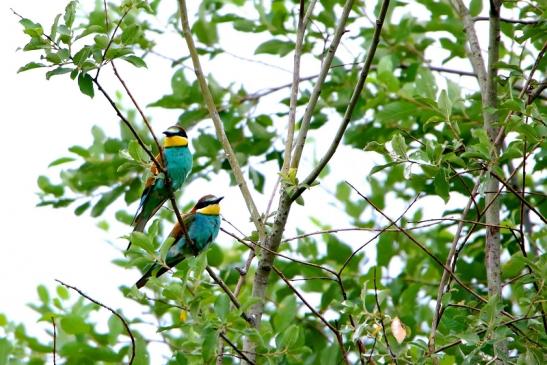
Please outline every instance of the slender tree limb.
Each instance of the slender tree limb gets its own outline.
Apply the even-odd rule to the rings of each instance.
[[[239,310],[242,306],[234,294],[223,280],[217,276],[215,272],[207,265],[206,270],[211,277],[222,289],[228,296],[233,305]],[[251,325],[254,325],[253,319],[247,315],[243,310],[240,316]]]
[[[354,0],[346,0],[335,30],[334,36],[327,53],[323,61],[321,70],[310,97],[301,123],[300,130],[297,137],[293,155],[291,161],[290,167],[297,170],[300,162],[312,116],[324,83],[330,69],[334,56],[342,37],[345,32],[345,26],[349,16]]]
[[[435,347],[435,338],[438,325],[439,325],[442,307],[442,298],[445,292],[445,289],[450,277],[448,270],[444,270],[438,288],[435,311],[433,313],[433,317],[428,343],[429,356],[434,353]],[[453,260],[455,256],[458,244],[463,228],[465,219],[473,203],[473,199],[470,198],[461,215],[461,220],[456,229],[446,261],[445,266],[453,268],[455,263]],[[472,197],[478,190],[480,185],[476,183],[471,193]],[[485,172],[486,171],[481,171],[481,177]],[[480,176],[478,180],[480,181]]]
[[[379,319],[382,329],[383,336],[386,344],[386,346],[393,361],[396,365],[398,364],[397,358],[392,349],[390,345],[388,337],[386,331],[383,319],[383,315],[379,301],[377,293],[376,265],[373,272],[373,277],[375,300],[376,304],[379,314]]]
[[[57,346],[57,339],[56,326],[55,319],[52,315],[51,319],[53,330],[53,348],[52,352],[53,360],[53,364],[55,365],[57,364],[56,360]]]
[[[213,98],[206,81],[202,69],[197,50],[194,43],[188,19],[186,0],[177,0],[183,33],[192,61],[197,80],[200,87],[201,92],[214,125],[217,136],[225,152],[236,181],[239,187],[252,219],[262,241],[265,236],[264,227],[259,213],[245,179],[242,171],[232,147],[225,133],[223,125],[215,105]]]
[[[134,359],[136,354],[135,343],[135,339],[133,334],[131,331],[128,323],[122,315],[110,307],[92,298],[76,287],[65,283],[60,280],[55,279],[58,283],[64,286],[77,292],[81,296],[92,302],[97,305],[108,310],[115,316],[120,319],[131,341],[131,349],[130,358],[128,363],[129,365],[133,364]]]
[[[294,136],[294,130],[296,118],[296,113],[300,76],[300,64],[304,38],[304,34],[316,3],[316,0],[311,0],[307,8],[306,12],[304,12],[305,4],[305,0],[300,0],[299,7],[299,12],[297,33],[294,56],[293,67],[293,77],[290,94],[290,100],[288,121],[287,136],[285,144],[285,148],[282,168],[281,169],[281,173],[285,175],[288,173],[291,160],[291,155]]]
[[[450,268],[445,265],[426,247],[415,238],[403,228],[397,224],[371,201],[370,199],[361,193],[350,183],[346,181],[347,184],[360,196],[365,200],[379,213],[391,223],[403,234],[418,247],[431,258],[440,266],[450,273],[450,274],[455,281],[467,291],[480,301],[486,304],[487,300],[475,291],[456,276]],[[510,314],[505,314],[511,318],[513,318]]]
[[[253,365],[255,364],[252,360],[233,343],[229,338],[224,335],[224,333],[220,332],[219,336],[238,354],[241,358],[242,359]]]
[[[342,121],[326,153],[320,161],[303,181],[301,185],[291,197],[293,201],[297,199],[307,187],[311,185],[317,178],[333,156],[337,149],[352,118],[353,112],[358,102],[373,61],[375,53],[379,43],[383,25],[389,6],[391,0],[384,0],[382,4],[370,46],[362,69],[361,70],[358,81],[353,91]]]
[[[404,216],[417,201],[420,195],[418,194],[411,203],[407,207],[399,217],[393,222],[392,222],[377,234],[370,239],[351,253],[347,258],[338,272],[337,275],[340,276],[351,260],[354,256],[371,242],[377,238],[388,229],[392,226],[396,224],[399,220],[403,218]]]
[[[503,18],[499,18],[500,22],[501,22],[513,24],[536,25],[541,23],[546,21],[542,19],[535,19],[537,20],[532,19],[528,20],[524,19],[515,19]],[[483,16],[473,17],[473,22],[484,21],[488,21],[491,19],[488,17]]]
[[[525,205],[528,209],[536,214],[536,215],[542,222],[547,223],[547,219],[529,202],[523,197],[523,195],[513,187],[505,180],[501,177],[494,171],[490,171],[490,175],[494,177],[498,181],[518,199],[519,199],[521,203]]]
[[[344,345],[342,336],[338,329],[331,324],[318,312],[314,308],[292,284],[284,275],[279,269],[274,266],[271,266],[276,273],[286,284],[299,298],[304,304],[321,322],[333,332],[336,338],[342,353],[342,357],[345,363],[348,365],[350,364],[347,356],[347,352]]]
[[[501,323],[495,327],[511,326],[515,323],[526,320],[535,319],[536,319],[542,316],[537,315],[539,316],[528,317],[526,316],[517,318]],[[438,353],[446,351],[448,349],[458,345],[462,344],[463,340],[460,339],[445,345],[435,350],[435,353]],[[480,335],[486,332],[488,330],[486,329],[479,331],[475,334]],[[541,348],[544,348],[540,344],[536,344]]]

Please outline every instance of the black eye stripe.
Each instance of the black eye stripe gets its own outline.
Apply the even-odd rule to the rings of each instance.
[[[201,201],[196,204],[195,209],[200,209],[205,207],[211,204],[207,201]]]

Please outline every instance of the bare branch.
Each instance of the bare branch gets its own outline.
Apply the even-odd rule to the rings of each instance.
[[[57,364],[56,360],[57,344],[57,339],[56,326],[55,319],[52,315],[51,319],[53,330],[53,348],[52,352],[53,358],[53,364],[55,365]]]
[[[348,365],[350,364],[347,356],[347,352],[343,343],[343,339],[341,334],[338,329],[328,322],[320,313],[316,311],[296,288],[292,284],[284,275],[279,269],[274,266],[271,266],[276,273],[299,298],[318,319],[333,332],[336,338],[340,348],[342,352],[342,357],[345,363]]]
[[[232,342],[226,337],[224,333],[220,332],[219,335],[230,347],[236,351],[241,358],[245,360],[249,363],[253,365],[256,364],[251,360]]]
[[[183,33],[193,64],[197,80],[203,97],[214,125],[217,136],[225,152],[233,173],[244,199],[251,216],[251,218],[258,232],[261,240],[265,237],[264,227],[259,213],[251,194],[238,161],[230,143],[225,133],[224,128],[212,96],[204,76],[197,50],[194,43],[188,19],[186,0],[177,0],[179,7],[179,13]]]
[[[297,199],[307,187],[313,183],[328,163],[336,151],[352,118],[353,112],[359,99],[372,64],[377,47],[379,43],[385,17],[391,0],[383,0],[370,46],[362,69],[360,73],[358,81],[354,89],[342,121],[326,153],[317,165],[303,181],[301,185],[291,197],[293,201]],[[294,167],[298,167],[298,163]],[[302,137],[305,139],[305,135]]]
[[[293,77],[290,95],[290,101],[288,121],[287,136],[285,144],[284,158],[281,173],[287,175],[291,161],[291,156],[294,134],[298,93],[298,89],[300,78],[300,63],[304,38],[304,34],[316,3],[316,0],[311,0],[304,15],[304,0],[300,0],[300,4],[298,24],[298,28],[295,47],[293,70]]]
[[[130,358],[128,364],[132,365],[135,358],[136,353],[135,344],[135,340],[134,336],[131,331],[128,323],[121,314],[116,311],[110,307],[92,298],[76,287],[65,283],[60,280],[56,279],[54,280],[64,286],[75,291],[80,295],[90,301],[101,307],[106,309],[112,313],[115,316],[120,319],[127,333],[130,338],[132,346],[131,347],[131,353]]]
[[[321,90],[331,66],[334,56],[342,37],[345,32],[345,26],[354,2],[354,0],[346,0],[335,31],[333,39],[329,47],[328,52],[323,62],[321,70],[317,79],[306,108],[301,124],[299,133],[297,137],[293,156],[291,160],[290,168],[298,169],[299,164],[313,113],[321,92]]]
[[[383,315],[382,312],[377,293],[377,286],[376,271],[376,267],[375,265],[373,273],[373,277],[375,300],[376,304],[379,314],[379,318],[381,325],[384,339],[390,355],[395,364],[398,364],[397,358],[392,349],[390,345],[388,337],[386,331],[383,319]]]

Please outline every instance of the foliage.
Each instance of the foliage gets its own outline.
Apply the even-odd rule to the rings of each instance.
[[[462,88],[461,70],[439,69],[442,64],[467,58],[462,20],[448,1],[417,0],[411,4],[392,2],[382,33],[374,64],[343,140],[344,145],[363,151],[359,162],[379,157],[384,161],[361,175],[367,178],[367,195],[377,208],[363,200],[340,176],[328,176],[328,169],[322,172],[319,183],[328,177],[337,181],[331,201],[358,231],[376,230],[376,258],[354,251],[370,236],[363,235],[358,244],[344,240],[330,222],[319,221],[311,211],[308,216],[321,233],[290,240],[286,231],[274,265],[306,299],[341,334],[351,362],[357,361],[359,339],[376,363],[433,363],[452,364],[488,362],[494,358],[494,344],[508,339],[509,355],[505,363],[543,364],[547,337],[542,320],[547,262],[545,254],[547,202],[545,188],[547,110],[544,98],[527,99],[544,81],[547,62],[541,51],[547,39],[547,23],[544,10],[530,2],[505,2],[502,9],[517,19],[536,19],[535,23],[501,22],[497,118],[507,137],[498,155],[483,125],[483,107],[479,90]],[[247,243],[257,243],[258,232],[247,232],[229,248],[213,246],[207,253],[181,263],[170,277],[150,280],[146,294],[129,285],[119,289],[163,324],[157,329],[171,354],[169,364],[213,363],[222,332],[241,350],[245,337],[256,343],[257,363],[284,364],[336,364],[343,356],[335,337],[278,274],[269,278],[265,311],[260,329],[252,328],[240,315],[257,303],[248,281],[238,298],[242,307],[235,309],[221,289],[203,272],[208,263],[233,291],[240,276],[232,267],[243,266]],[[30,39],[24,51],[38,51],[41,59],[22,66],[20,72],[42,67],[47,79],[59,75],[70,76],[84,95],[99,97],[100,69],[119,59],[143,68],[163,33],[179,32],[178,14],[167,20],[170,28],[154,26],[161,6],[168,2],[127,0],[109,4],[106,12],[101,1],[91,13],[80,12],[78,3],[72,0],[47,32],[43,26],[23,17],[20,22]],[[117,136],[107,136],[98,125],[92,129],[93,143],[89,146],[71,146],[68,154],[50,163],[65,166],[58,177],[39,176],[40,205],[74,208],[74,213],[101,217],[118,198],[128,204],[138,200],[149,159],[125,124]],[[253,94],[237,83],[223,86],[208,74],[208,82],[228,139],[256,194],[266,194],[265,181],[275,181],[282,159],[288,112],[288,87],[277,93]],[[212,59],[223,54],[223,29],[235,30],[240,38],[258,34],[265,40],[254,52],[274,60],[294,54],[299,5],[292,1],[232,1],[203,1],[199,7],[192,28],[200,57]],[[42,285],[38,288],[40,303],[32,305],[43,321],[56,320],[57,357],[68,364],[121,363],[129,358],[128,338],[118,318],[105,318],[108,331],[99,331],[93,314],[101,308],[80,298],[69,300],[68,290],[60,286],[54,299]],[[235,185],[236,178],[216,135],[202,123],[209,115],[193,73],[188,70],[189,58],[185,56],[172,62],[171,90],[148,107],[179,110],[178,123],[189,130],[195,168],[188,183],[228,173]],[[324,125],[342,118],[359,75],[357,66],[372,41],[374,22],[380,7],[357,1],[349,18],[347,42],[355,56],[338,56],[321,90],[310,128],[318,137]],[[510,187],[500,193],[503,296],[489,296],[484,264],[486,228],[484,223],[485,195],[483,172],[488,168]],[[0,318],[5,337],[0,340],[0,363],[46,364],[52,355],[52,330],[48,341],[27,335],[23,326]],[[453,270],[461,281],[487,300],[486,304],[453,280],[442,298],[442,315],[436,334],[436,354],[427,349],[444,262],[455,238],[460,216],[477,180],[480,186],[465,220]],[[320,0],[304,38],[302,53],[320,61],[336,25],[342,1]],[[141,268],[159,257],[163,228],[175,219],[165,210],[130,252],[113,263],[125,268]],[[152,152],[158,152],[150,134],[131,106],[121,110]],[[145,332],[135,330],[142,320],[129,319],[136,341],[137,355],[133,364],[149,364]],[[419,193],[418,203],[395,226],[377,214],[384,210],[392,220],[400,215],[389,206],[408,206]],[[299,112],[306,105],[316,80],[303,80],[298,100]],[[436,217],[424,217],[426,202],[434,198],[442,203]],[[224,364],[239,363],[241,356],[224,343]],[[283,187],[298,187],[301,171],[283,176]],[[483,14],[489,2],[471,0],[471,16]],[[132,213],[122,209],[114,214],[117,220],[129,225]],[[519,93],[533,68],[531,92]],[[269,114],[256,107],[266,103],[276,108]],[[419,5],[424,15],[419,16],[409,9]],[[248,277],[253,277],[257,267],[251,266]],[[428,61],[432,54],[445,58]]]

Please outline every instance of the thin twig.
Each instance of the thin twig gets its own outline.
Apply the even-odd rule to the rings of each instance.
[[[56,361],[57,343],[57,339],[56,326],[55,319],[52,315],[51,320],[53,328],[53,353],[52,351],[53,359],[53,364],[56,365]]]
[[[80,295],[90,301],[101,307],[105,308],[122,321],[123,324],[127,333],[130,338],[132,346],[131,347],[131,355],[128,363],[129,365],[133,364],[134,359],[136,354],[135,343],[135,339],[133,334],[130,329],[129,325],[122,315],[110,307],[92,298],[76,287],[65,283],[58,279],[54,279],[59,283],[64,286],[75,291]]]
[[[244,352],[243,352],[230,340],[223,334],[225,333],[220,332],[219,335],[230,347],[236,351],[241,358],[245,360],[249,363],[254,365],[255,363],[247,357]]]
[[[281,174],[286,175],[288,172],[291,161],[291,157],[294,134],[294,130],[296,118],[296,113],[298,94],[298,90],[300,78],[300,65],[305,31],[317,0],[311,0],[305,13],[304,10],[304,0],[300,0],[297,34],[296,38],[293,68],[293,77],[290,94],[290,100],[288,122],[287,135],[283,160],[283,164],[281,170]]]
[[[290,168],[298,169],[312,116],[324,83],[331,66],[334,56],[342,37],[345,32],[345,26],[349,16],[354,0],[346,0],[336,28],[335,33],[327,54],[323,62],[322,67],[309,99],[304,115],[301,122],[299,133],[297,137],[293,155],[291,159]]]
[[[530,20],[524,19],[514,19],[502,18],[500,17],[499,19],[501,22],[513,24],[535,25],[546,21],[542,19],[535,19],[537,20],[531,19]],[[483,16],[473,17],[473,22],[484,21],[489,21],[490,19],[489,17]]]
[[[375,300],[376,304],[379,314],[379,320],[382,328],[383,336],[385,340],[386,345],[391,357],[395,364],[398,364],[397,358],[392,349],[390,345],[388,337],[386,331],[383,319],[383,315],[379,301],[377,291],[376,265],[373,270],[373,278],[374,288]]]
[[[326,326],[333,332],[336,338],[340,348],[342,352],[342,357],[345,363],[348,365],[350,364],[347,356],[347,352],[344,345],[342,336],[338,329],[331,324],[318,312],[311,305],[303,296],[292,284],[284,275],[279,269],[274,266],[272,268],[276,273],[286,284],[300,299],[309,310]]]
[[[218,138],[226,154],[226,157],[229,163],[235,178],[251,216],[251,218],[259,234],[261,241],[265,236],[264,227],[259,213],[251,194],[234,151],[227,137],[217,109],[203,72],[196,47],[193,40],[188,18],[186,0],[177,0],[179,7],[179,14],[183,33],[192,61],[199,86],[211,118]]]
[[[361,96],[362,91],[369,72],[379,43],[385,17],[389,8],[390,0],[383,0],[370,46],[356,85],[353,91],[342,121],[330,145],[325,154],[320,161],[303,181],[299,188],[292,194],[291,199],[293,201],[297,199],[307,187],[312,185],[331,159],[336,151],[352,118],[353,112]],[[297,146],[295,153],[295,159],[299,159],[300,155],[297,152],[301,153],[306,135],[301,136],[304,125],[303,120]],[[297,168],[298,166],[298,160],[291,166]],[[308,108],[313,112],[313,106]]]

